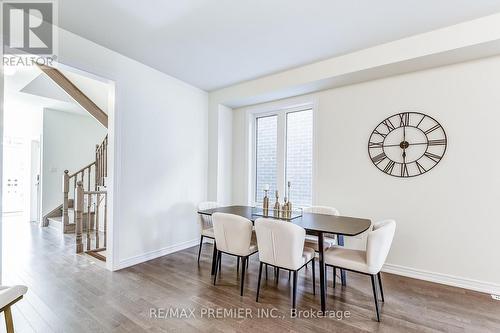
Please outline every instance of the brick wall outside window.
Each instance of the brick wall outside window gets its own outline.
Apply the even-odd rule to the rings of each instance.
[[[264,195],[264,185],[269,183],[270,187],[269,197],[273,198],[276,190],[277,168],[277,116],[269,116],[267,117],[257,118],[256,125],[256,202],[262,202]]]
[[[286,179],[285,184],[279,184],[281,188],[289,181],[291,182],[291,188],[290,199],[294,207],[308,206],[312,204],[313,136],[313,113],[312,109],[286,113],[285,117],[279,118],[275,115],[256,118],[256,186],[255,201],[260,204],[263,200],[265,184],[269,184],[270,188],[269,195],[273,204],[275,192],[278,187],[277,180],[279,174],[281,179]],[[286,126],[286,134],[285,147],[278,147],[278,126]],[[277,152],[285,152],[285,170],[277,170],[278,164]],[[283,197],[289,193],[280,193],[280,200],[282,203]],[[285,120],[285,124],[281,124],[281,118]]]
[[[286,180],[291,182],[291,189],[290,200],[295,207],[302,206],[308,206],[312,204],[312,171],[313,165],[312,161],[313,145],[313,123],[312,110],[304,110],[306,111],[292,112],[287,114],[287,130],[286,153]]]

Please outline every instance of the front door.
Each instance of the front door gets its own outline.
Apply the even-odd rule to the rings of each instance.
[[[30,187],[30,222],[40,222],[40,158],[40,142],[33,140],[31,143],[31,154]]]
[[[22,213],[24,210],[24,203],[25,203],[23,175],[25,171],[24,145],[22,139],[10,138],[4,138],[4,150],[3,189],[3,213]]]

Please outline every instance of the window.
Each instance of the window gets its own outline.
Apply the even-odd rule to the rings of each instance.
[[[256,202],[262,202],[264,195],[264,186],[267,184],[270,188],[270,193],[274,193],[277,188],[277,120],[278,116],[267,116],[267,117],[256,118],[256,198]]]
[[[291,112],[287,114],[286,133],[286,182],[291,182],[291,186],[290,201],[297,206],[307,206],[312,204],[312,173],[313,163],[312,159],[313,151],[313,139],[312,132],[313,130],[312,109],[296,112]]]
[[[280,111],[263,116],[257,116],[255,122],[255,202],[260,204],[263,200],[265,185],[269,185],[271,202],[274,202],[274,194],[277,189],[280,194],[280,201],[283,202],[283,197],[290,195],[290,200],[295,207],[308,206],[312,204],[313,153],[313,111],[310,107]],[[286,185],[289,181],[291,185],[291,190],[289,195]]]

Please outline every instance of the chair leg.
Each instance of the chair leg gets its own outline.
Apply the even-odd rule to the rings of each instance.
[[[215,286],[216,282],[217,274],[219,265],[218,264],[218,263],[220,259],[220,253],[217,251],[215,255],[215,265],[214,278],[213,283]]]
[[[279,273],[280,269],[279,268],[275,268],[275,279],[276,281],[274,282],[278,283],[279,281]]]
[[[336,288],[336,267],[333,267],[333,288]]]
[[[296,307],[296,301],[297,283],[297,271],[294,271],[293,274],[293,284],[292,301],[292,308],[295,309]]]
[[[215,267],[217,263],[217,249],[216,244],[214,239],[213,249],[212,266],[211,274],[214,275],[215,271]]]
[[[341,283],[342,286],[346,286],[347,282],[346,273],[346,271],[342,269],[340,269],[340,273]],[[342,246],[342,248],[345,244],[344,243],[344,236],[342,235],[338,235],[337,240],[337,242],[338,246]]]
[[[246,267],[248,270],[249,266],[249,257],[247,257],[246,262]]]
[[[313,291],[313,295],[317,294],[315,292],[316,287],[315,289],[315,260],[313,257],[312,262],[312,277]]]
[[[198,257],[197,260],[199,264],[200,259],[201,251],[204,237],[203,234],[200,239],[199,249],[198,253]]]
[[[11,307],[10,306],[5,308],[4,312],[6,325],[6,329],[7,333],[14,333],[14,328],[12,316],[11,309]]]
[[[259,267],[258,282],[256,296],[256,302],[258,302],[260,289],[261,279],[263,263],[261,261]]]
[[[292,279],[291,278],[291,271],[289,271],[288,276],[288,280]]]
[[[239,270],[240,258],[238,255],[237,260],[237,275],[239,275]]]
[[[346,277],[346,271],[342,269],[340,269],[341,280],[341,284],[342,286],[346,286],[347,282]]]
[[[222,262],[221,257],[221,253],[219,253],[219,259],[218,263],[219,267],[219,273],[221,273],[221,260]]]
[[[376,276],[377,275],[371,275],[371,279],[373,292],[374,299],[376,310],[377,317],[377,321],[380,322],[379,308],[378,301],[376,282],[375,280]]]
[[[265,270],[266,282],[268,279],[268,266],[269,265],[265,264]]]
[[[241,271],[242,271],[241,275],[241,279],[240,284],[241,282],[240,292],[240,296],[243,296],[244,282],[245,273],[246,265],[246,261],[249,259],[246,257],[242,257],[242,267]]]
[[[385,302],[384,297],[383,289],[382,285],[382,281],[380,271],[377,276],[378,278],[379,285],[381,297],[382,302]]]
[[[324,271],[325,279],[325,294],[327,294],[328,282],[328,273],[327,275],[328,270],[328,266],[326,266]]]

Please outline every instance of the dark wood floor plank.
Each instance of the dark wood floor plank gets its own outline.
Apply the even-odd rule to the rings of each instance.
[[[351,316],[342,320],[322,318],[290,318],[291,284],[286,273],[280,274],[279,284],[274,283],[273,270],[269,268],[269,281],[263,278],[259,302],[255,302],[258,266],[258,256],[251,257],[243,297],[239,295],[239,278],[236,272],[236,258],[223,256],[221,273],[214,287],[210,274],[212,251],[212,245],[205,243],[199,265],[197,262],[197,247],[191,248],[113,273],[107,271],[97,259],[74,253],[74,238],[70,235],[61,236],[57,230],[6,220],[3,233],[4,255],[4,284],[20,283],[28,285],[29,291],[25,298],[12,309],[17,332],[258,332],[491,332],[500,332],[500,302],[493,301],[489,295],[389,274],[382,274],[386,301],[381,306],[381,323],[376,322],[370,282],[365,276],[349,273],[347,287],[332,288],[332,274],[329,270],[327,310],[349,311]],[[319,310],[319,295],[312,295],[312,271],[310,267],[299,272],[297,305],[299,310]],[[178,308],[195,309],[196,317],[188,319],[177,318],[151,318],[150,309]],[[209,318],[200,316],[202,309],[234,309],[247,308],[253,317]],[[279,318],[257,318],[258,312],[273,311]],[[0,324],[0,333],[5,331],[4,325]]]

